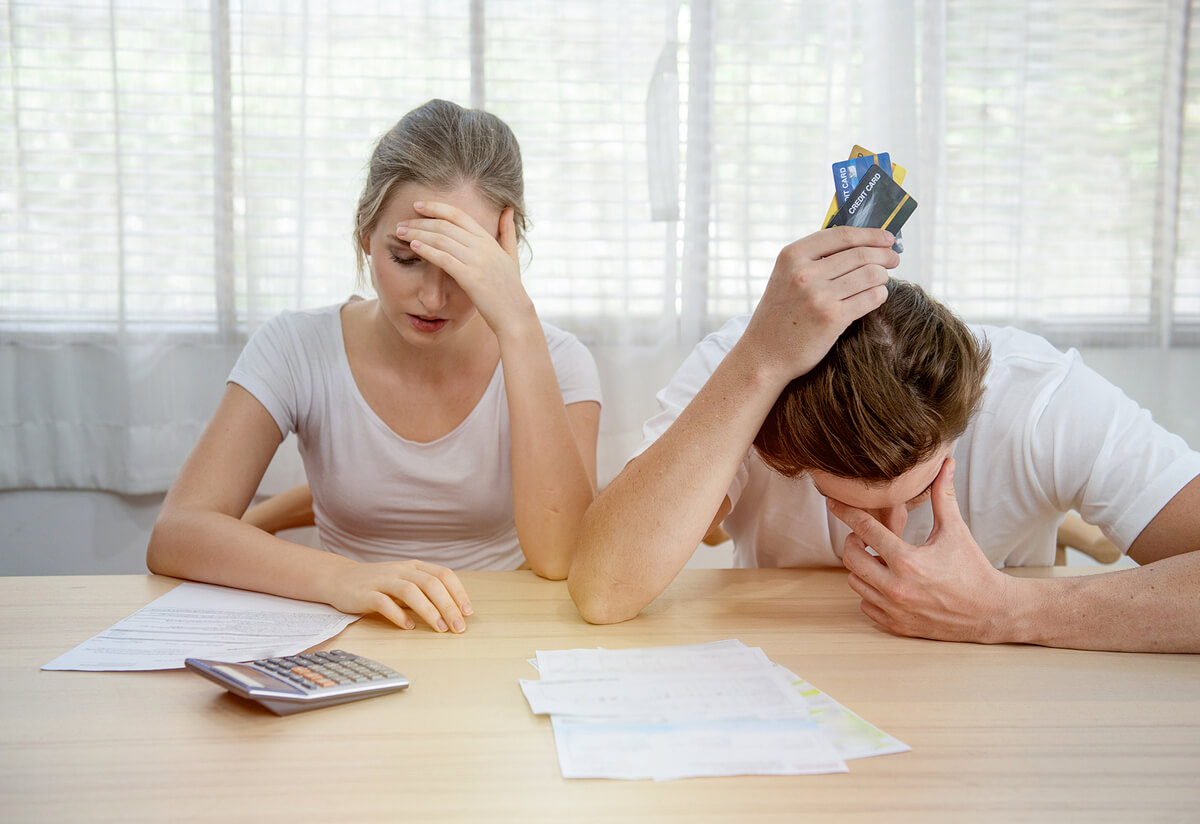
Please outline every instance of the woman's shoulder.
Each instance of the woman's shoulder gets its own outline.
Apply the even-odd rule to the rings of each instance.
[[[547,321],[539,319],[545,336],[548,343],[564,340],[579,340],[577,336],[573,333]]]
[[[590,354],[588,348],[578,336],[571,332],[548,322],[541,320],[541,324],[547,345],[552,355],[558,352],[574,352],[584,354]]]
[[[363,299],[354,297],[347,301],[318,307],[282,310],[269,318],[256,330],[255,335],[277,335],[284,334],[305,339],[315,336],[324,337],[340,328],[342,307]]]
[[[559,386],[567,403],[585,400],[600,400],[600,383],[599,372],[595,357],[586,345],[573,333],[542,321],[542,326],[551,360],[559,381]]]

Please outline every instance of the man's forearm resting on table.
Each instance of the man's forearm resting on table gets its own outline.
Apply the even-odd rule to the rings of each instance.
[[[1200,552],[1189,552],[1132,569],[1068,578],[1042,579],[1014,579],[1017,597],[1005,640],[1065,648],[1149,652],[1200,652]]]

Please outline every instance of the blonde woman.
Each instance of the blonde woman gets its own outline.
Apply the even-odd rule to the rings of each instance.
[[[311,310],[282,313],[253,335],[235,366],[217,410],[165,499],[148,547],[147,564],[153,572],[329,604],[347,613],[375,612],[410,630],[418,617],[437,631],[463,632],[471,600],[453,569],[511,569],[526,564],[542,577],[562,579],[569,568],[580,520],[595,493],[600,392],[594,360],[575,336],[541,322],[521,282],[517,251],[526,225],[520,150],[512,131],[496,116],[435,99],[407,114],[377,143],[357,210],[354,240],[361,279],[365,269],[376,297]],[[279,443],[293,430],[298,435],[322,550],[291,543],[241,520]]]

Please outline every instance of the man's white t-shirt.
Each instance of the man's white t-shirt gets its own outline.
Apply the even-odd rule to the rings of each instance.
[[[1063,353],[1038,336],[1010,328],[972,327],[974,333],[991,344],[991,362],[981,407],[955,445],[955,490],[960,511],[973,536],[994,566],[1051,565],[1054,561],[1057,529],[1067,511],[1076,509],[1086,521],[1097,525],[1124,552],[1164,505],[1200,472],[1200,453],[1191,450],[1183,439],[1166,431],[1123,392],[1084,364],[1075,349]],[[825,501],[806,474],[790,480],[766,467],[752,447],[735,475],[728,493],[733,507],[723,526],[734,541],[734,564],[740,567],[791,567],[838,566],[849,529],[827,511]],[[657,397],[662,411],[646,422],[639,454],[664,433],[742,335],[751,316],[736,317],[700,343]],[[926,502],[911,512],[902,537],[912,544],[924,544],[933,526],[931,503]]]
[[[524,561],[514,526],[509,415],[502,369],[499,363],[484,394],[475,407],[453,431],[429,443],[402,439],[372,410],[354,382],[345,351],[339,304],[318,309],[283,312],[253,334],[228,379],[244,388],[265,406],[284,436],[295,430],[313,499],[316,524],[323,548],[362,561],[421,559],[456,569],[515,569]],[[565,404],[601,400],[598,372],[591,354],[575,336],[543,322],[547,344]]]

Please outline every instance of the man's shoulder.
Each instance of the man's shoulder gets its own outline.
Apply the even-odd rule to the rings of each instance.
[[[751,318],[752,313],[747,313],[730,317],[716,329],[705,336],[697,346],[714,346],[727,351],[733,347],[745,332]]]
[[[1073,349],[1061,350],[1042,336],[1016,328],[981,325],[970,325],[970,329],[977,339],[987,344],[990,351],[989,382],[1007,374],[1021,375],[1024,380],[1038,374],[1048,377],[1065,375],[1080,359],[1078,352]]]

